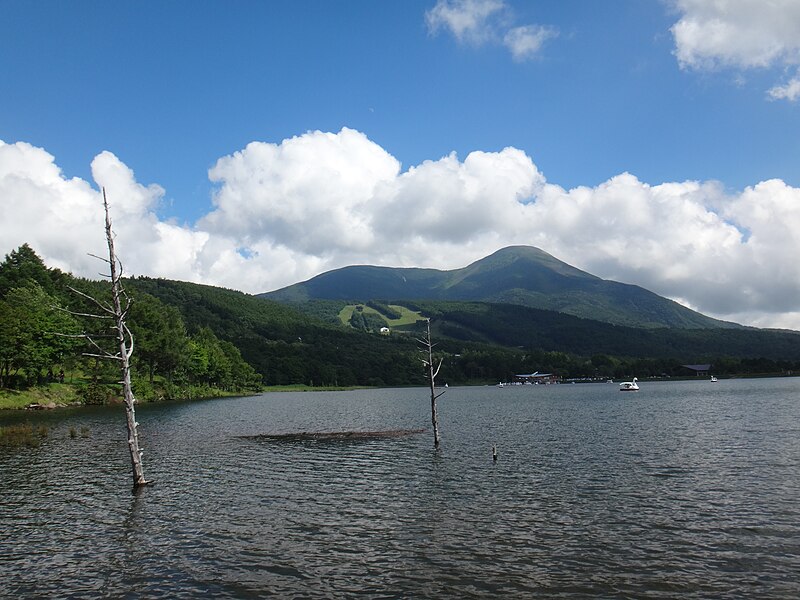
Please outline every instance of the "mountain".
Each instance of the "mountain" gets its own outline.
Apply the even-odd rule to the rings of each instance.
[[[311,300],[290,306],[228,289],[170,280],[139,277],[125,280],[125,288],[133,300],[128,323],[137,341],[132,363],[138,395],[180,398],[212,388],[224,390],[251,390],[259,381],[273,386],[286,384],[383,386],[424,385],[417,338],[428,317],[442,362],[442,380],[454,384],[506,381],[516,373],[554,372],[565,377],[681,376],[683,364],[713,363],[717,375],[800,373],[800,333],[748,328],[634,328],[516,304],[461,300],[408,300],[400,307],[374,301],[355,307],[345,300]],[[93,331],[95,320],[58,321],[65,313],[52,310],[56,305],[72,309],[76,318],[91,311],[71,288],[98,299],[109,297],[109,282],[78,279],[46,266],[30,248],[22,247],[0,262],[0,373],[0,385],[26,385],[45,377],[48,368],[62,367],[79,375],[105,377],[103,367],[81,355],[87,348],[51,332]],[[519,256],[533,256],[552,268],[541,271],[542,278],[601,281],[532,249],[512,249],[458,271],[408,270],[405,282],[391,269],[377,271],[393,280],[397,288],[450,289],[473,294],[488,283],[511,279],[516,289],[526,289],[514,278],[514,267],[526,264]],[[380,335],[382,325],[390,324],[390,335]],[[363,327],[357,327],[353,316],[360,314]],[[522,269],[525,284],[531,268]],[[372,269],[349,271],[371,275]]]
[[[454,383],[508,380],[514,373],[553,372],[578,378],[599,372],[608,376],[680,374],[682,364],[714,363],[716,374],[771,373],[800,370],[800,334],[748,328],[709,329],[631,328],[518,305],[481,302],[428,300],[407,302],[430,319],[439,354],[444,358],[442,379]],[[333,316],[345,301],[312,301],[302,304],[302,310],[232,290],[184,282],[139,277],[125,282],[129,291],[140,304],[144,293],[178,310],[190,335],[208,328],[220,339],[237,347],[244,359],[271,385],[302,383],[313,385],[424,385],[417,340],[422,322],[394,329],[389,336],[365,332],[310,316],[304,309],[319,303],[333,305]]]
[[[400,301],[431,300],[465,301],[513,304],[553,311],[602,322],[640,328],[656,328],[663,327],[689,329],[740,328],[740,325],[710,318],[638,286],[602,279],[567,264],[536,247],[512,246],[500,250],[461,269],[446,271],[433,269],[366,266],[351,266],[327,272],[306,281],[258,296],[286,303],[302,303],[312,300],[340,300],[363,302],[373,299]]]

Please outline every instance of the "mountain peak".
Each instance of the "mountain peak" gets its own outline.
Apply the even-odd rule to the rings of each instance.
[[[559,260],[548,253],[536,247],[519,245],[501,248],[490,255],[471,264],[460,271],[467,271],[494,270],[508,268],[518,262],[517,269],[533,269],[550,271],[566,277],[573,277],[599,279],[594,276]]]
[[[402,301],[417,300],[447,300],[515,304],[565,313],[584,318],[621,325],[652,328],[659,327],[702,328],[733,327],[737,325],[712,319],[640,287],[601,279],[561,261],[541,249],[530,246],[509,246],[463,268],[447,271],[431,269],[354,266],[327,272],[306,281],[260,296],[283,302],[303,302],[314,299],[342,300],[364,302],[374,299]]]

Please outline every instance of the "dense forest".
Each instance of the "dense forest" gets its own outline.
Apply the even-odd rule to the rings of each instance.
[[[75,278],[56,269],[48,269],[30,246],[24,245],[10,253],[0,265],[0,387],[22,389],[36,385],[67,382],[77,385],[79,399],[88,404],[109,401],[113,388],[108,385],[118,379],[117,365],[83,355],[91,350],[82,335],[88,333],[96,340],[112,342],[107,333],[108,322],[92,316],[97,312],[85,296],[102,300],[109,297],[109,283]],[[133,301],[127,321],[135,339],[134,380],[137,396],[144,400],[220,395],[259,389],[262,377],[244,360],[236,345],[220,338],[207,326],[188,328],[178,310],[143,292],[130,290]]]
[[[133,303],[127,320],[134,335],[134,389],[139,399],[190,398],[256,391],[265,385],[348,386],[393,386],[425,384],[417,339],[424,321],[391,328],[391,335],[378,335],[379,329],[398,317],[397,304],[431,318],[436,353],[444,361],[438,380],[452,384],[509,382],[517,373],[547,372],[570,378],[662,377],[688,375],[682,364],[712,363],[716,375],[786,374],[800,370],[800,337],[799,333],[748,329],[647,329],[629,328],[523,306],[479,302],[363,300],[359,306],[371,308],[370,312],[355,310],[348,324],[338,320],[346,301],[314,301],[288,305],[227,289],[168,280],[139,277],[124,280]],[[101,299],[109,293],[107,282],[81,279],[49,267],[25,244],[5,257],[0,266],[0,388],[19,389],[62,382],[74,385],[83,402],[106,402],[113,394],[115,366],[83,355],[87,348],[80,334],[102,335],[103,323],[85,316],[93,311],[82,294]]]

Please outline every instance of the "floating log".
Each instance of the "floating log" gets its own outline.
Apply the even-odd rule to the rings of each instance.
[[[424,432],[424,429],[401,429],[399,430],[364,431],[322,432],[302,432],[278,434],[263,434],[243,436],[238,436],[244,439],[248,439],[264,441],[302,441],[353,440],[368,440],[373,439],[396,438],[418,434]]]

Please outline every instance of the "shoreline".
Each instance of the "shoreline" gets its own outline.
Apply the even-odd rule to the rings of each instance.
[[[70,383],[52,383],[41,386],[35,386],[26,390],[0,389],[0,414],[11,412],[25,411],[52,410],[121,404],[116,395],[109,395],[110,401],[102,403],[86,403],[79,395],[79,385]],[[147,404],[166,402],[180,402],[253,396],[265,393],[298,392],[333,392],[372,389],[368,386],[324,386],[314,387],[303,384],[264,386],[258,390],[231,392],[209,388],[201,388],[187,389],[187,396],[174,398],[138,399],[138,403]],[[757,374],[720,376],[719,380],[796,377],[800,374],[782,372]],[[666,378],[652,377],[646,381],[707,381],[705,377],[670,377]],[[471,387],[496,386],[496,383],[473,383],[455,384],[451,387]],[[604,383],[604,381],[589,381],[569,380],[559,385],[578,383],[582,385],[593,383]],[[398,387],[418,387],[413,385]]]
[[[51,410],[122,404],[122,400],[110,395],[111,401],[100,403],[90,403],[81,399],[79,392],[79,385],[68,383],[53,383],[22,390],[0,389],[0,415],[4,412]],[[165,402],[181,402],[251,396],[269,392],[305,392],[348,391],[358,389],[368,389],[363,386],[325,386],[313,387],[301,384],[266,386],[256,391],[251,390],[234,392],[204,388],[196,388],[197,394],[188,394],[184,397],[148,399],[137,399],[137,404],[151,404]]]

